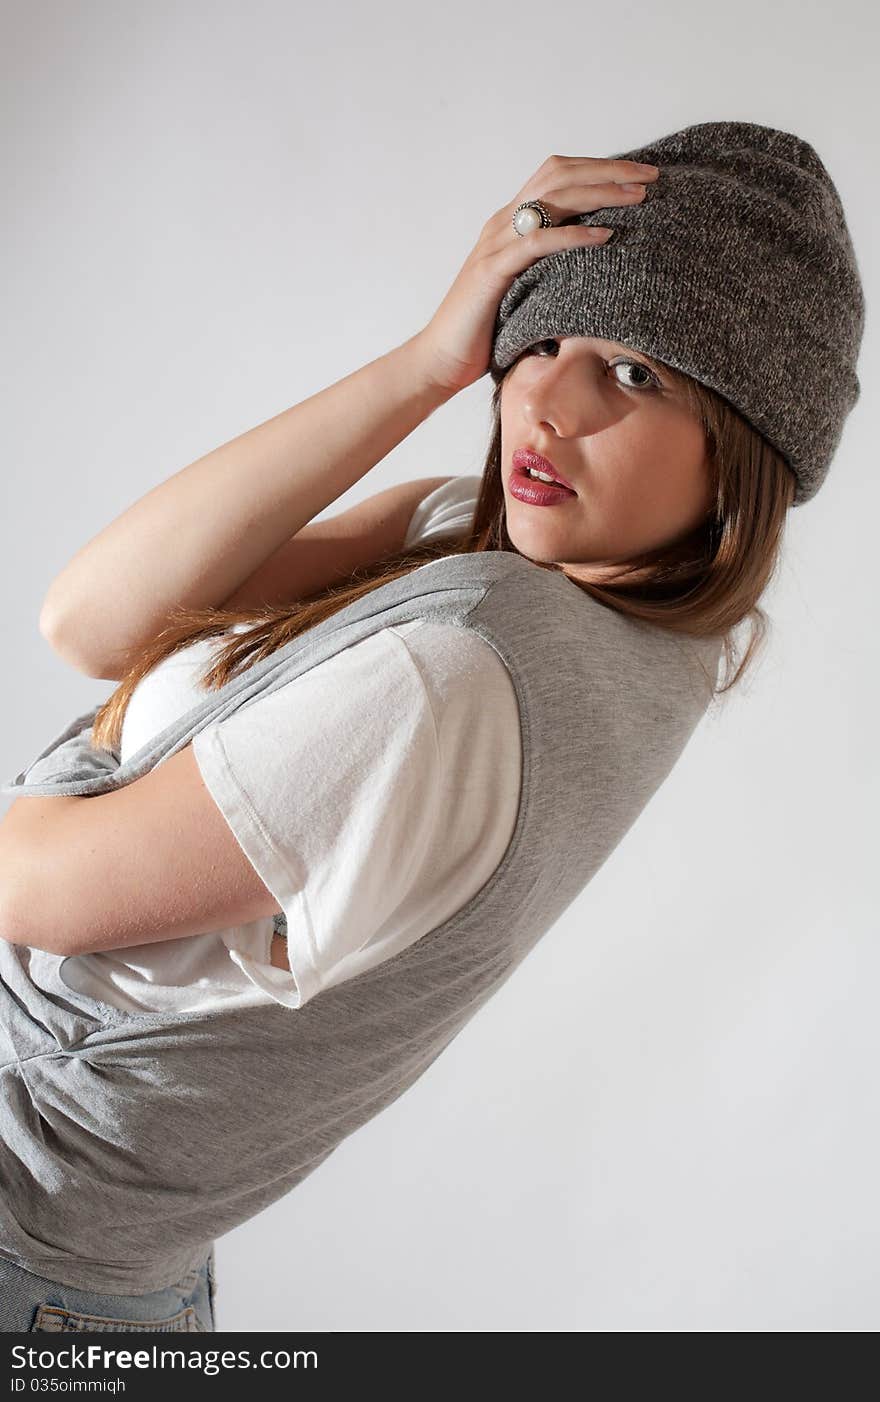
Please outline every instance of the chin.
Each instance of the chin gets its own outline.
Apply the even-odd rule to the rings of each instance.
[[[539,564],[558,564],[558,554],[549,546],[542,548],[540,543],[528,542],[518,538],[516,533],[511,532],[508,524],[508,534],[512,544],[523,557]]]

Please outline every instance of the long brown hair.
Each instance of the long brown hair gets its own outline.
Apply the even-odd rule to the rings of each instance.
[[[786,514],[795,494],[796,480],[785,459],[722,396],[667,365],[665,372],[703,427],[714,492],[714,508],[692,534],[672,547],[660,547],[620,565],[612,583],[572,581],[604,606],[676,633],[721,640],[725,666],[722,682],[714,686],[715,697],[727,692],[739,681],[768,633],[768,619],[758,601],[777,568]],[[136,686],[160,661],[200,639],[219,637],[238,624],[252,625],[244,632],[230,634],[199,681],[204,690],[217,689],[240,672],[367,593],[433,559],[454,554],[492,550],[516,551],[507,533],[501,471],[501,388],[516,362],[492,379],[491,435],[471,531],[457,540],[427,542],[395,553],[355,571],[345,583],[287,603],[247,610],[172,608],[160,633],[130,658],[122,680],[96,714],[90,739],[93,748],[119,749],[125,709]],[[747,621],[750,631],[744,651],[739,648],[738,627]],[[558,565],[535,563],[540,568],[559,569]]]

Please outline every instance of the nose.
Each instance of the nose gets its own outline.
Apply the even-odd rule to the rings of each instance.
[[[540,373],[529,386],[522,401],[522,413],[527,422],[537,429],[561,439],[586,436],[601,430],[607,412],[596,387],[591,368],[585,359],[556,357],[543,358]]]

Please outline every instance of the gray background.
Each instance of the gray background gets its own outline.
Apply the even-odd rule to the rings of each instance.
[[[602,3],[374,5],[8,3],[3,9],[4,592],[6,673],[0,763],[9,779],[71,719],[113,690],[66,667],[38,633],[39,609],[52,578],[85,542],[161,479],[408,338],[431,316],[486,221],[550,153],[605,156],[698,121],[739,118],[792,129],[813,143],[839,185],[870,306],[859,372],[864,391],[820,495],[791,514],[782,568],[765,600],[774,628],[764,660],[719,716],[704,721],[678,767],[587,891],[417,1085],[348,1141],[295,1192],[218,1242],[220,1330],[491,1331],[868,1331],[878,1327],[877,920],[874,897],[877,688],[875,398],[877,14],[866,2],[833,6]],[[480,472],[488,437],[488,377],[438,411],[329,511],[410,476]]]

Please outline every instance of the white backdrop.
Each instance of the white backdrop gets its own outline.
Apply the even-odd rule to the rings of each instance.
[[[871,1331],[878,1327],[878,920],[870,875],[876,854],[877,708],[875,375],[877,11],[864,0],[821,10],[792,3],[565,3],[399,4],[35,3],[3,6],[4,535],[5,657],[0,764],[8,780],[69,721],[113,689],[70,670],[39,635],[38,616],[49,583],[80,546],[154,485],[198,457],[409,338],[431,315],[489,217],[549,154],[608,155],[698,121],[740,119],[791,129],[814,144],[840,189],[865,283],[869,323],[858,369],[864,390],[820,495],[791,514],[783,566],[765,601],[774,628],[761,664],[718,716],[705,719],[674,772],[595,881],[414,1088],[353,1136],[292,1194],[218,1242],[218,1329],[362,1331]],[[329,511],[411,476],[480,472],[488,436],[488,376],[438,411]]]

